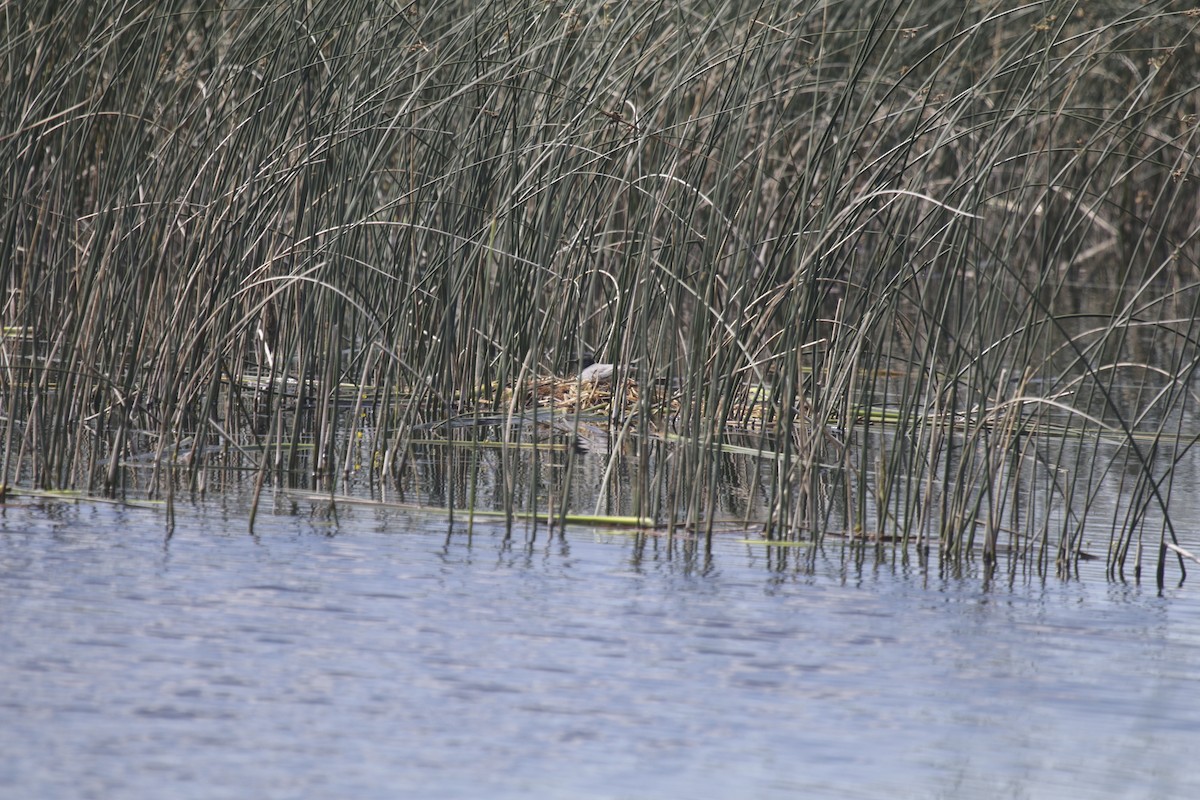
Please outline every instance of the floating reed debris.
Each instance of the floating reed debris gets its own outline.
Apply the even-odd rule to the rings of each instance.
[[[1068,574],[1084,547],[1105,549],[1112,577],[1139,576],[1144,559],[1178,546],[1172,508],[1197,439],[1195,373],[1200,360],[1197,132],[1200,115],[1200,15],[1177,4],[1134,0],[1026,4],[815,0],[775,3],[452,2],[398,6],[373,0],[228,8],[187,0],[105,6],[71,0],[9,4],[3,15],[0,158],[0,484],[154,496],[217,487],[220,468],[245,468],[256,486],[367,487],[425,485],[450,505],[488,498],[499,510],[538,506],[541,468],[560,492],[590,468],[571,446],[543,453],[522,418],[552,410],[578,431],[606,430],[597,491],[632,515],[702,531],[723,514],[758,520],[769,541],[818,540],[825,531],[879,530],[872,547],[986,560],[996,568]],[[536,377],[568,374],[586,350],[618,365],[615,389]],[[510,421],[469,437],[457,424],[500,417]],[[434,454],[420,442],[435,433],[457,443]],[[197,443],[186,463],[175,451],[187,436]]]

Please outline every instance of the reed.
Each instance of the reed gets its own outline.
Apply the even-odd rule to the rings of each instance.
[[[186,1],[116,5],[79,1],[10,4],[2,19],[0,274],[3,482],[116,493],[205,488],[222,466],[253,471],[258,482],[333,491],[358,479],[402,493],[425,469],[448,505],[569,514],[570,476],[590,468],[571,453],[540,447],[514,419],[538,402],[538,387],[587,349],[620,366],[604,411],[612,451],[598,477],[615,512],[701,530],[734,512],[777,542],[837,534],[883,547],[1068,574],[1083,550],[1103,548],[1114,577],[1155,564],[1160,585],[1173,528],[1170,502],[1179,466],[1195,442],[1197,219],[1198,14],[1165,2],[962,2],[624,3],[620,2],[272,3],[233,9]],[[566,411],[573,427],[598,424],[578,403]],[[565,482],[538,488],[537,465],[555,469]],[[453,430],[458,447],[424,444]],[[726,502],[733,472],[743,497]]]

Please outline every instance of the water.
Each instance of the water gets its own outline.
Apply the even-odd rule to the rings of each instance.
[[[470,537],[436,517],[344,508],[335,522],[302,514],[265,515],[249,536],[242,509],[209,504],[179,510],[175,535],[165,538],[161,512],[104,505],[19,502],[0,516],[0,798],[421,798],[1200,797],[1200,773],[1191,762],[1200,737],[1200,585],[1195,580],[1166,594],[1085,574],[1077,581],[940,576],[936,566],[857,560],[829,546],[808,562],[793,548],[784,562],[727,534],[708,553],[688,542],[571,529],[563,537],[479,528]]]

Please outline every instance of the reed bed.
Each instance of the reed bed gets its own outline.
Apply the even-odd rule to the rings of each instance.
[[[885,547],[1064,572],[1098,539],[1115,577],[1153,565],[1161,586],[1175,539],[1170,500],[1197,433],[1193,374],[1198,360],[1197,134],[1200,12],[1167,2],[796,2],[266,3],[236,8],[181,0],[122,4],[74,1],[4,6],[0,213],[2,482],[122,494],[136,464],[152,495],[204,485],[208,470],[236,463],[263,484],[336,491],[356,463],[382,491],[403,485],[420,442],[439,430],[517,418],[555,396],[566,420],[601,413],[614,445],[600,480],[632,475],[628,513],[690,530],[712,530],[731,452],[748,459],[746,522],[778,542],[840,534]],[[511,469],[538,438],[503,432],[463,437],[452,458],[493,468],[501,508],[531,508],[542,501]],[[554,394],[585,350],[618,365],[617,388],[597,407]],[[477,501],[468,480],[449,504]]]

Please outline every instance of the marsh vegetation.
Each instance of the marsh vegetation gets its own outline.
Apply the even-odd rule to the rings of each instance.
[[[1167,2],[632,2],[272,3],[230,8],[181,0],[117,5],[89,2],[11,4],[4,9],[0,210],[2,474],[8,485],[164,496],[211,486],[213,471],[336,495],[350,479],[386,496],[432,464],[452,488],[442,500],[455,507],[483,506],[477,475],[486,471],[488,507],[567,513],[560,493],[521,478],[541,460],[568,476],[580,468],[577,439],[604,431],[599,483],[628,480],[616,511],[694,533],[736,517],[774,541],[840,536],[901,553],[929,550],[948,560],[975,554],[1013,569],[1068,570],[1088,539],[1116,576],[1155,564],[1161,585],[1174,537],[1171,509],[1180,464],[1198,438],[1194,371],[1200,357],[1197,134],[1200,12]],[[611,387],[585,387],[569,378],[586,351],[618,367]],[[729,471],[738,471],[741,508],[727,506]]]

